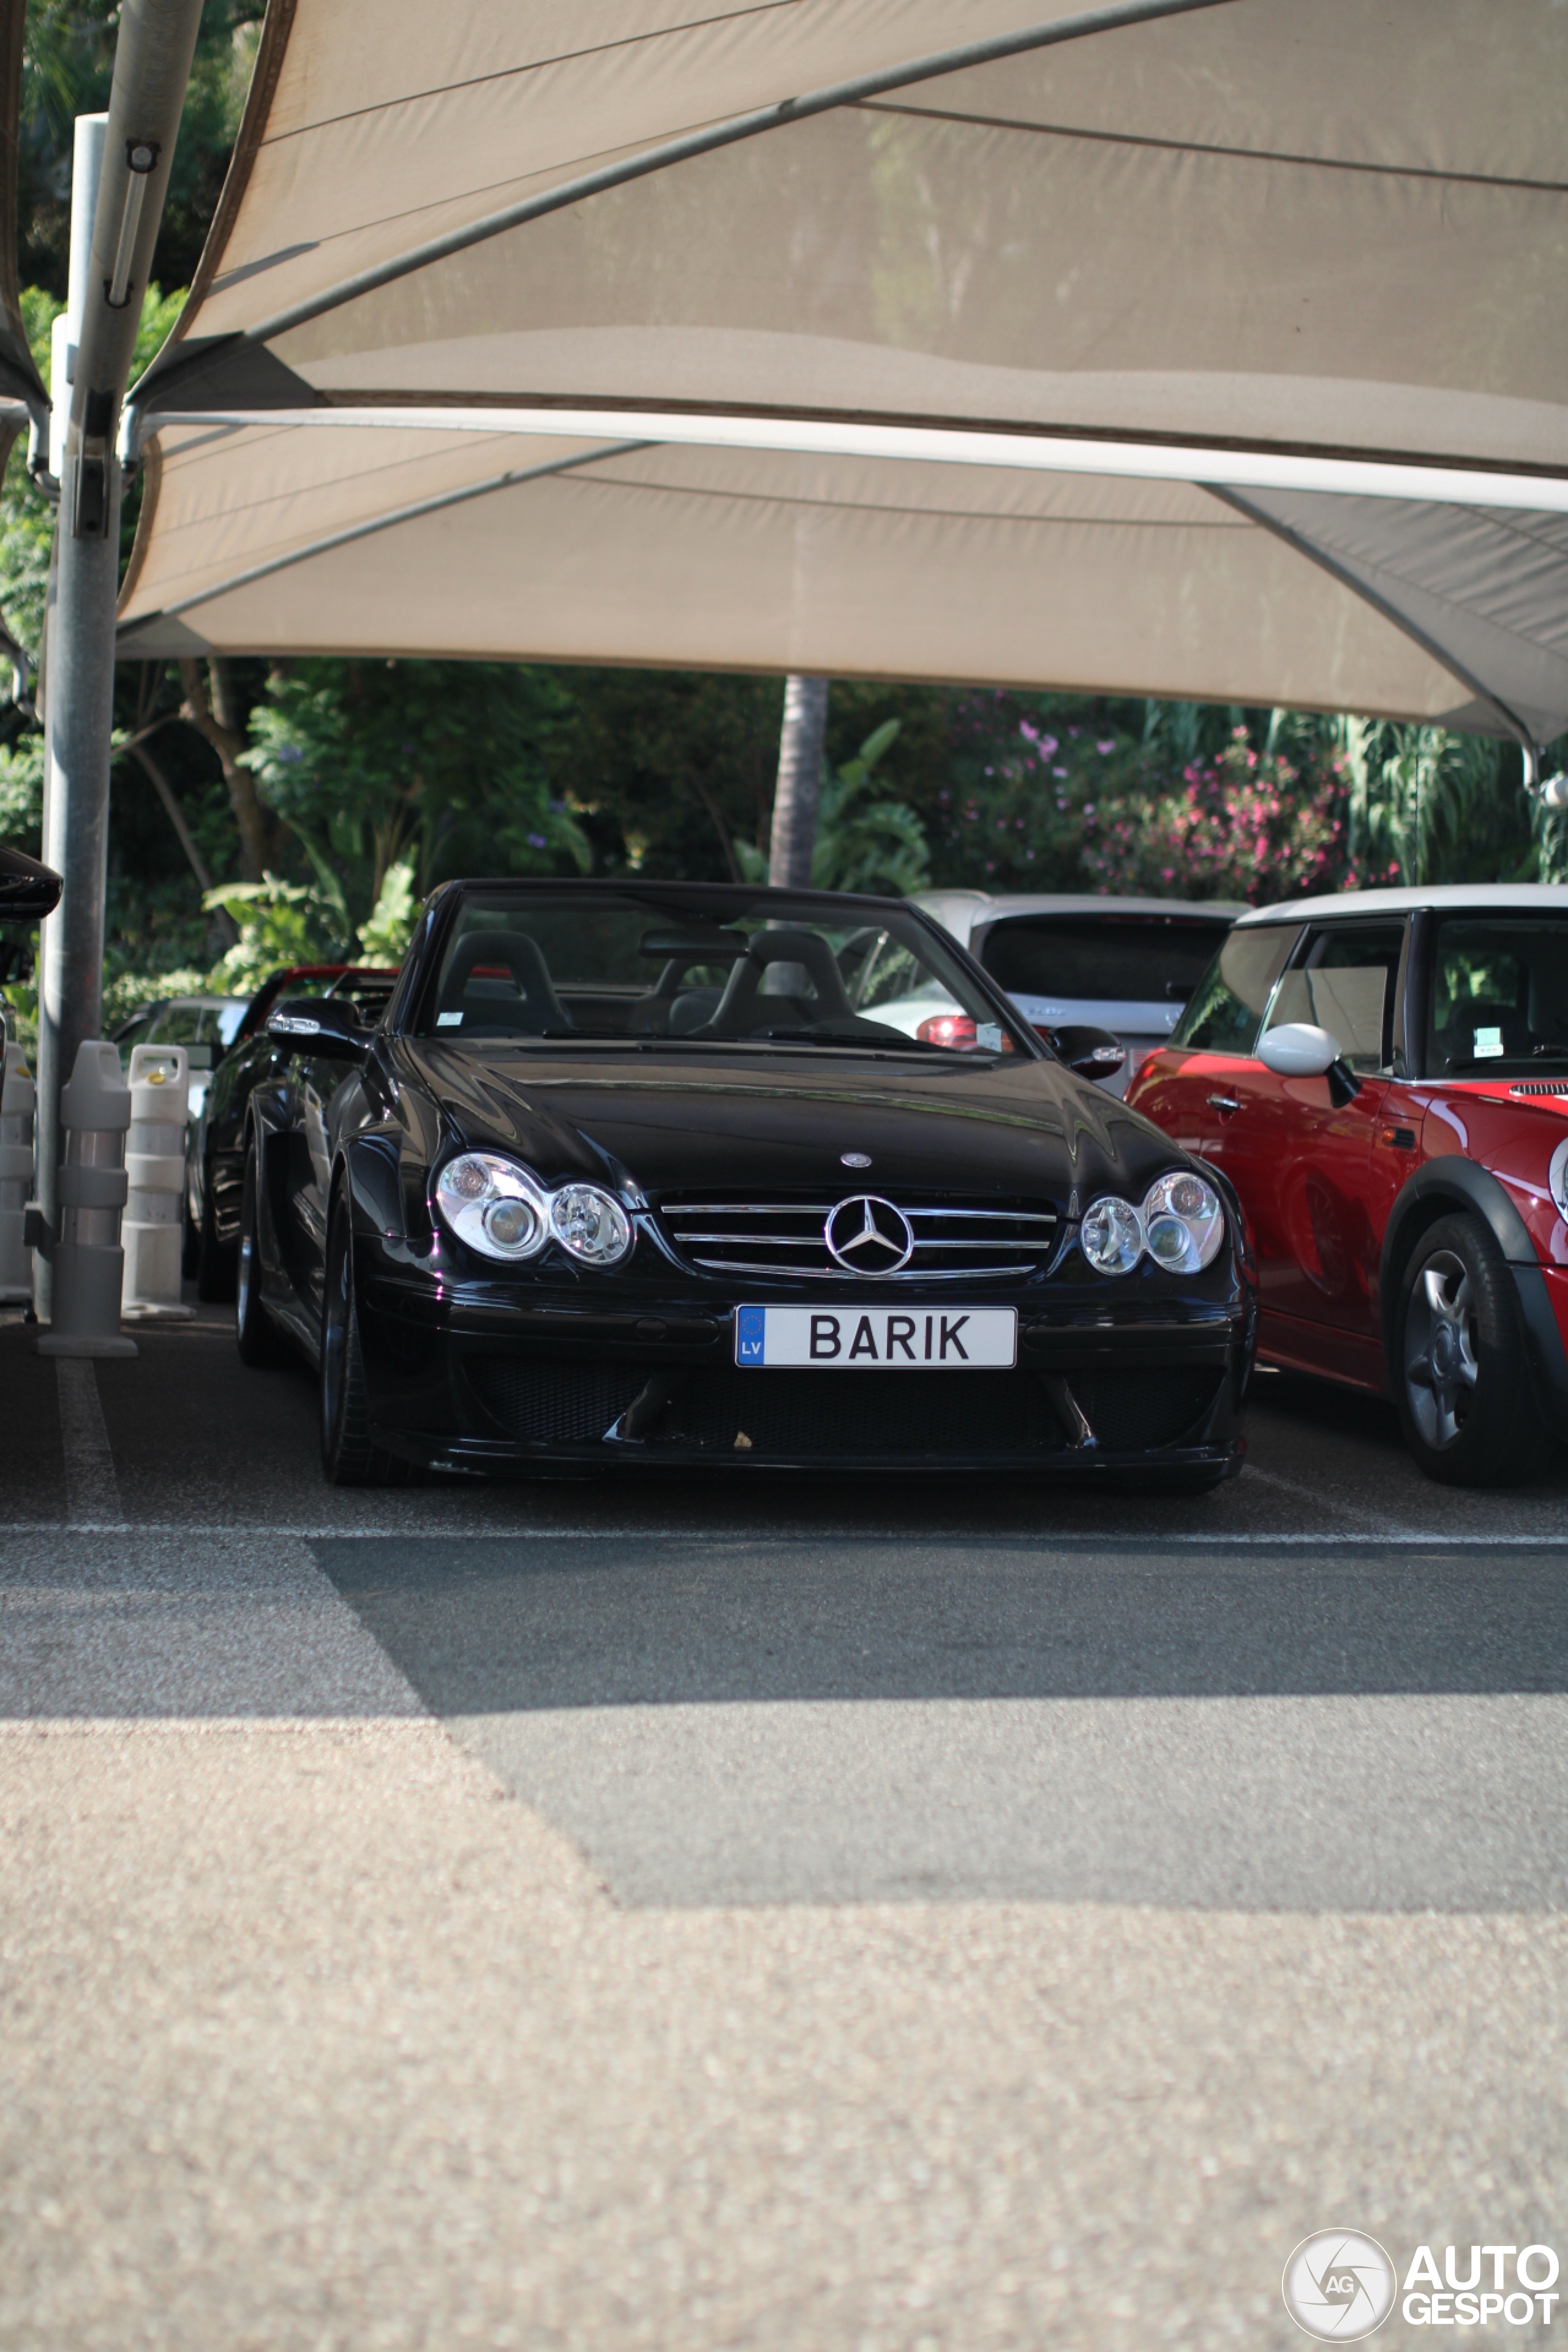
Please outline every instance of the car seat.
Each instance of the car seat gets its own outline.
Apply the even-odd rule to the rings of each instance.
[[[814,932],[780,927],[760,931],[752,938],[746,956],[736,961],[716,1009],[702,1034],[743,1037],[764,1026],[828,1023],[857,1028],[861,1024],[849,1002],[838,964],[827,941]],[[793,994],[762,995],[762,986],[767,970],[784,963],[802,968],[814,992],[811,1001]]]
[[[557,994],[542,950],[530,934],[510,930],[486,930],[465,934],[456,944],[443,981],[437,1013],[461,1012],[464,1031],[542,1035],[574,1033],[574,1025]]]

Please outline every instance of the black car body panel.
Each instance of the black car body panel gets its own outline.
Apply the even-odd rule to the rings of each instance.
[[[240,1197],[251,1096],[258,1084],[276,1077],[286,1066],[289,1056],[266,1031],[266,1016],[283,995],[311,986],[322,992],[356,992],[367,999],[367,1009],[379,1016],[390,994],[396,974],[376,968],[328,965],[296,967],[271,975],[255,993],[239,1025],[234,1044],[219,1062],[210,1083],[187,1150],[186,1202],[190,1231],[198,1237],[208,1223],[209,1256],[216,1254],[224,1263],[223,1295],[232,1296],[232,1268],[238,1240]]]
[[[1192,1164],[1146,1119],[1059,1066],[1031,1039],[1003,1057],[711,1050],[689,1055],[635,1043],[492,1039],[459,1044],[410,1034],[424,968],[441,947],[437,901],[378,1032],[362,1046],[276,1034],[247,1084],[245,1144],[257,1154],[256,1276],[268,1316],[319,1360],[329,1222],[342,1202],[352,1223],[354,1294],[374,1442],[391,1456],[459,1470],[634,1465],[988,1466],[1061,1472],[1229,1473],[1241,1463],[1239,1418],[1251,1369],[1256,1307],[1236,1224],[1206,1269],[1176,1276],[1147,1260],[1115,1280],[1092,1271],[1078,1246],[1082,1213],[1105,1192],[1137,1202],[1158,1176]],[[735,1318],[741,1305],[800,1305],[939,1316],[957,1301],[1018,1310],[1016,1369],[862,1373],[740,1368]],[[452,1156],[477,1150],[515,1158],[546,1187],[591,1182],[619,1200],[636,1232],[630,1255],[611,1270],[575,1265],[553,1241],[529,1265],[495,1265],[455,1236],[432,1207],[433,1179]],[[883,1279],[844,1273],[820,1240],[823,1217],[844,1200],[869,1195],[896,1204],[927,1255]],[[885,901],[822,898],[840,924],[886,916]],[[665,893],[686,913],[745,894],[695,887]]]

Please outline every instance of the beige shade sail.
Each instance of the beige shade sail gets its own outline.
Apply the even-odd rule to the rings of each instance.
[[[993,679],[1363,709],[1552,736],[1568,725],[1568,10],[1545,0],[1139,0],[1087,12],[1030,0],[779,0],[737,8],[670,0],[273,0],[233,173],[183,324],[138,394],[132,434],[150,465],[142,534],[123,604],[124,646],[468,652]]]

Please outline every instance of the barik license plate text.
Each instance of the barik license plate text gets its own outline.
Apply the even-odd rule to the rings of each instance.
[[[739,1307],[736,1315],[736,1363],[742,1367],[837,1370],[938,1370],[1013,1368],[1016,1360],[1016,1312],[1013,1309],[947,1307],[937,1309],[784,1307]]]

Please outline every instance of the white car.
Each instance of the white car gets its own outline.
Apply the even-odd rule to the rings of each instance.
[[[143,1006],[113,1032],[112,1040],[118,1049],[122,1071],[128,1073],[132,1048],[142,1044],[182,1045],[187,1049],[190,1076],[188,1115],[193,1129],[199,1121],[212,1071],[235,1038],[249,1000],[240,996],[201,995],[162,999]]]
[[[1108,1089],[1122,1095],[1145,1056],[1167,1042],[1181,1013],[1244,907],[1241,903],[1060,894],[994,894],[957,888],[920,893],[910,901],[963,944],[1036,1028],[1094,1027],[1112,1032],[1126,1051],[1127,1061]]]

